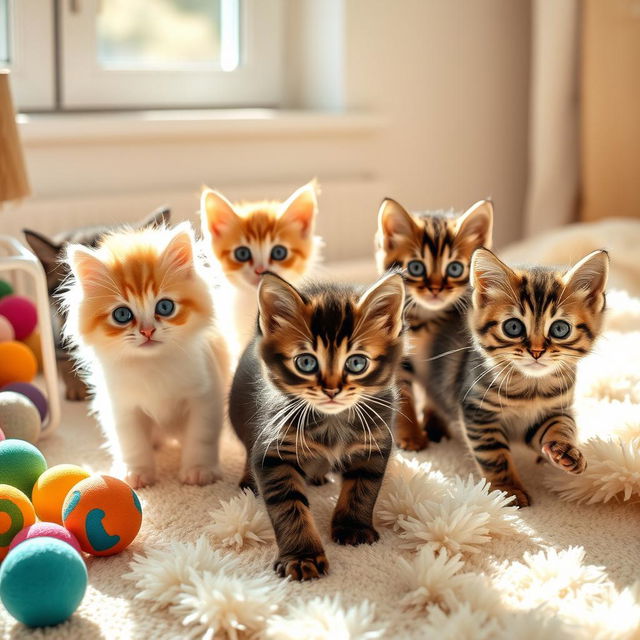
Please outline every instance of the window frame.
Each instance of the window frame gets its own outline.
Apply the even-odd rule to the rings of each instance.
[[[95,21],[100,0],[65,0],[59,3],[60,49],[59,55],[60,93],[60,110],[114,109],[279,106],[282,96],[282,64],[283,20],[281,0],[240,0],[240,64],[233,72],[210,69],[156,69],[148,70],[102,69],[98,63]]]

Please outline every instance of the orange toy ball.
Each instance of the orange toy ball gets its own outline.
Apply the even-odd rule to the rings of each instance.
[[[35,514],[33,506],[26,495],[18,489],[10,485],[0,484],[0,563],[9,551],[9,547],[14,537],[25,527],[35,524]]]
[[[108,475],[93,475],[76,484],[68,494],[63,505],[63,524],[78,540],[83,551],[98,556],[106,556],[118,553],[127,547],[135,538],[140,528],[142,520],[142,509],[137,494],[124,482]]]
[[[38,519],[62,525],[62,510],[65,499],[70,490],[81,481],[90,477],[90,473],[78,466],[69,464],[60,464],[50,468],[40,476],[33,487],[32,500]]]
[[[0,387],[13,382],[31,382],[37,373],[37,360],[29,348],[20,342],[12,341],[0,343]]]
[[[37,362],[38,371],[42,371],[43,367],[42,353],[41,346],[40,335],[38,331],[34,331],[27,337],[22,340],[22,343],[26,345],[31,351],[35,357]]]

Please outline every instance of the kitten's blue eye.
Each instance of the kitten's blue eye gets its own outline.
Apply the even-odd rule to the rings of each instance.
[[[122,306],[117,308],[112,312],[112,316],[115,322],[119,324],[126,324],[133,320],[134,316],[133,312],[126,306]]]
[[[278,261],[284,260],[287,257],[288,253],[287,249],[281,245],[275,245],[272,249],[270,254],[272,259]]]
[[[242,262],[246,262],[250,260],[252,256],[251,251],[248,247],[244,246],[239,246],[234,251],[234,256],[237,261]]]
[[[515,318],[511,318],[503,322],[502,327],[503,330],[506,335],[513,338],[518,337],[524,335],[525,331],[525,327],[521,320]]]
[[[464,267],[462,263],[458,261],[452,261],[447,265],[446,272],[448,276],[455,278],[460,277],[464,271]]]
[[[301,372],[306,374],[315,372],[318,368],[318,361],[316,357],[310,354],[302,354],[297,356],[294,361],[297,369]]]
[[[567,322],[563,320],[555,320],[550,326],[549,331],[549,335],[554,338],[562,339],[568,336],[571,330],[571,325]]]
[[[418,277],[425,275],[425,266],[423,262],[418,260],[411,260],[407,265],[408,272],[411,276]]]
[[[360,355],[353,355],[346,359],[345,368],[351,373],[358,374],[363,372],[367,368],[369,364],[369,360],[366,356]]]
[[[170,316],[173,312],[175,308],[175,303],[171,300],[166,298],[159,300],[155,307],[155,314],[162,316]]]

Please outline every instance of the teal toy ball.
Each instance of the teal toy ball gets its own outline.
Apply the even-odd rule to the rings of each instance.
[[[7,439],[0,442],[0,484],[6,484],[16,487],[31,499],[33,486],[40,476],[47,468],[46,460],[40,451],[33,445],[23,440]]]
[[[52,626],[64,622],[76,611],[85,594],[88,578],[86,566],[79,554],[67,543],[54,538],[40,537],[27,540],[16,547],[9,553],[0,568],[0,599],[7,610],[17,620],[30,627]]]
[[[14,291],[12,286],[7,282],[3,280],[0,280],[0,298],[4,297],[5,296],[12,295]]]

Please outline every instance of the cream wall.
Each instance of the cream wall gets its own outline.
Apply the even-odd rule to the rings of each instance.
[[[136,121],[127,116],[42,116],[20,125],[34,196],[0,221],[2,229],[16,234],[26,225],[51,233],[72,225],[137,219],[156,204],[170,203],[177,219],[194,218],[199,187],[203,182],[224,190],[231,198],[284,197],[295,187],[316,175],[322,184],[320,231],[327,241],[328,260],[370,257],[376,210],[382,196],[393,195],[411,208],[463,207],[491,194],[497,207],[496,237],[499,245],[519,236],[526,175],[530,7],[528,0],[312,0],[284,0],[287,19],[287,80],[284,107],[322,109],[326,114],[263,112],[185,114],[157,114]]]

